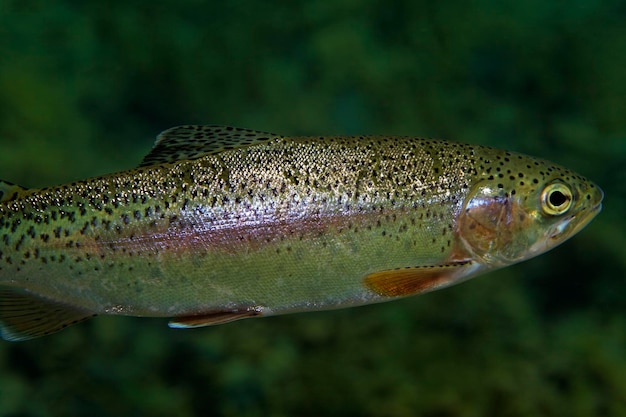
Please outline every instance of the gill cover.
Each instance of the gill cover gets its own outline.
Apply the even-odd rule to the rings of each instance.
[[[534,240],[530,214],[521,203],[520,197],[486,180],[476,183],[469,193],[459,217],[458,226],[459,235],[466,246],[466,250],[491,265],[506,264],[520,260],[528,247],[532,244],[529,240]]]

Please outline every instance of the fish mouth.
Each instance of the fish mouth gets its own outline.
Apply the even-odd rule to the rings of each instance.
[[[593,207],[585,214],[584,213],[577,223],[574,229],[572,230],[572,234],[579,232],[583,228],[598,214],[599,214],[602,209],[602,202],[600,202]]]
[[[557,242],[565,240],[581,231],[584,227],[588,225],[593,218],[602,210],[602,202],[600,202],[587,211],[585,212],[579,212],[569,216],[564,219],[556,226],[552,230],[548,237],[549,241]]]

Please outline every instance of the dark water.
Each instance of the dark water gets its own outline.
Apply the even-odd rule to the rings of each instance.
[[[430,136],[491,145],[538,155],[569,167],[595,180],[606,192],[605,211],[577,237],[547,255],[440,292],[388,304],[347,310],[245,321],[219,327],[191,331],[169,330],[165,321],[104,316],[50,337],[19,344],[0,343],[0,416],[194,416],[427,416],[431,417],[530,416],[626,416],[626,128],[626,5],[617,1],[448,1],[276,1],[272,2],[126,1],[107,6],[103,1],[4,1],[0,5],[0,178],[30,186],[48,185],[135,166],[149,149],[158,131],[182,123],[221,123],[287,134],[401,134]]]

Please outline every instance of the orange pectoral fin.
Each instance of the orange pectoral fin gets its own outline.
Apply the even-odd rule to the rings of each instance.
[[[473,261],[464,261],[462,262],[432,266],[422,266],[401,268],[390,270],[379,271],[367,275],[364,279],[364,283],[368,288],[382,296],[393,297],[408,296],[427,292],[446,287],[455,283],[470,275],[475,270]]]

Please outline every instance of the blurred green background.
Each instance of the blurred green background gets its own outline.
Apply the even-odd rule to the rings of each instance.
[[[319,1],[81,1],[5,0],[0,3],[0,178],[34,188],[134,167],[162,129],[185,123],[227,124],[286,134],[393,134],[431,136],[495,146],[537,155],[565,165],[595,180],[606,191],[605,210],[584,232],[549,254],[449,289],[392,303],[352,309],[244,321],[218,327],[186,331],[167,329],[166,320],[102,316],[53,336],[24,343],[0,342],[0,416],[381,416],[474,417],[491,416],[626,416],[626,86],[626,4],[622,1],[521,1],[343,0]]]

